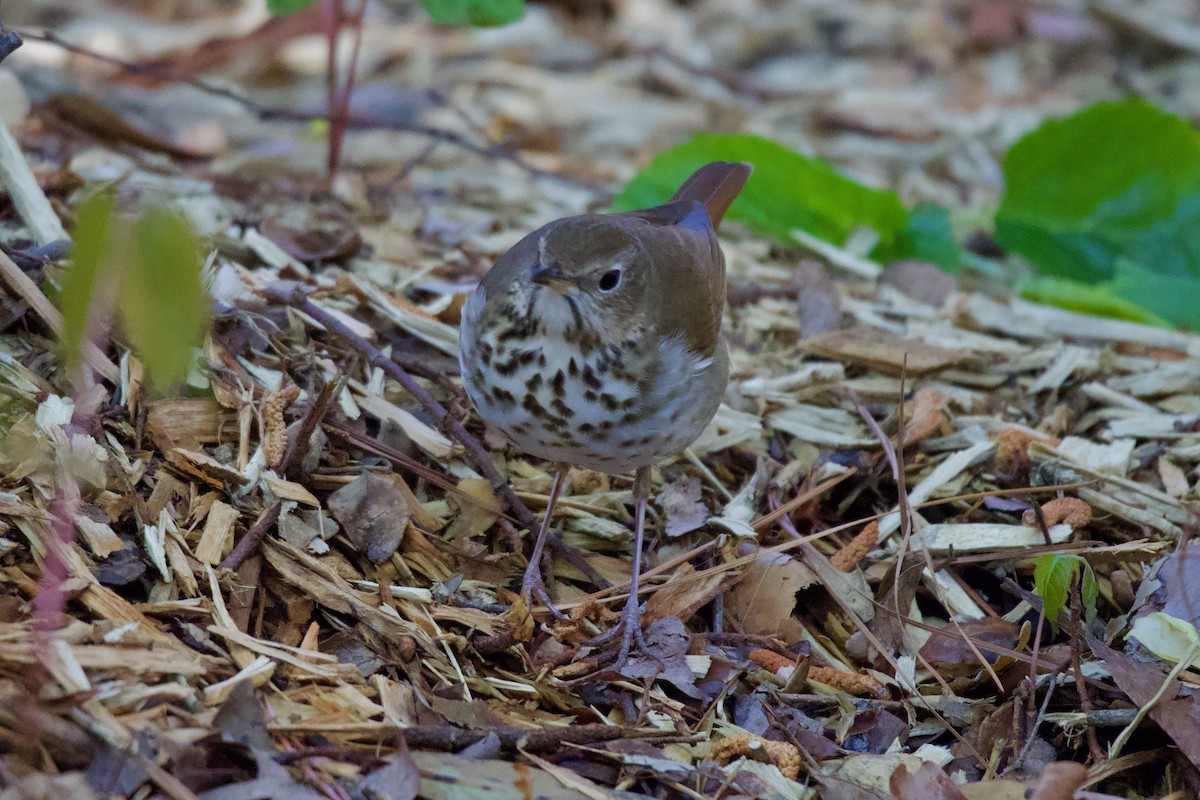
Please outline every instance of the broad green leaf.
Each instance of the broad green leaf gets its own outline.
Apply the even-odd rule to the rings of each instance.
[[[64,362],[70,375],[80,363],[84,340],[88,333],[88,325],[103,264],[109,255],[112,236],[113,200],[110,194],[102,193],[90,198],[78,208],[73,232],[70,265],[64,275],[59,303],[64,322],[61,337]]]
[[[1042,276],[1034,278],[1021,287],[1020,293],[1025,299],[1094,316],[1118,319],[1163,327],[1171,327],[1168,321],[1136,303],[1119,296],[1113,282],[1093,285],[1072,280]]]
[[[267,7],[271,14],[282,16],[297,12],[312,5],[313,0],[267,0]]]
[[[478,26],[500,26],[518,21],[524,15],[524,0],[421,0],[422,5],[433,20],[438,23],[458,25],[467,24]]]
[[[961,251],[954,237],[949,212],[945,207],[932,203],[919,203],[910,212],[905,226],[898,234],[898,249],[904,257],[918,259],[932,263],[951,273],[959,273],[963,267]]]
[[[838,245],[843,245],[850,234],[861,227],[869,227],[879,234],[879,242],[872,256],[884,261],[907,255],[902,235],[910,217],[896,193],[868,188],[842,176],[821,161],[801,155],[774,141],[750,134],[702,134],[657,156],[613,201],[617,210],[628,210],[665,203],[689,175],[699,167],[714,160],[747,161],[756,167],[744,190],[728,211],[730,219],[739,219],[757,231],[791,242],[793,230],[800,229]]]
[[[1174,299],[1152,300],[1148,286],[1141,278],[1121,281],[1121,261],[1131,262],[1142,276],[1200,278],[1200,134],[1185,121],[1139,99],[1099,103],[1065,119],[1047,122],[1014,145],[1003,162],[1007,189],[996,216],[996,239],[1008,249],[1022,255],[1046,275],[1091,283],[1115,281],[1111,288],[1121,297],[1145,307],[1176,324],[1194,324],[1194,308],[1190,317]]]
[[[143,215],[133,227],[131,255],[122,284],[119,302],[126,329],[133,347],[145,365],[151,384],[162,389],[184,379],[193,358],[193,349],[201,344],[207,326],[209,299],[201,280],[202,262],[199,244],[186,222],[167,211],[155,208]]]
[[[1118,258],[1116,265],[1116,274],[1110,285],[1113,292],[1133,304],[1139,305],[1177,326],[1183,326],[1200,332],[1200,274],[1168,274],[1146,267],[1144,262],[1135,262],[1125,258]]]

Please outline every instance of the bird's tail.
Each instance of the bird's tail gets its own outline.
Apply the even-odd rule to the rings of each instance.
[[[672,201],[697,201],[704,205],[714,229],[718,228],[729,207],[741,191],[753,171],[753,165],[745,162],[729,162],[719,161],[710,163],[700,168],[688,178],[672,197]]]

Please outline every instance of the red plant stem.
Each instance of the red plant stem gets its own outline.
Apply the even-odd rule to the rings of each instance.
[[[326,110],[329,129],[327,157],[327,188],[331,188],[340,156],[340,146],[341,138],[336,132],[338,127],[337,56],[338,36],[340,17],[340,0],[319,0],[318,11],[327,42],[326,59]],[[344,125],[344,116],[340,121]]]
[[[346,15],[342,0],[321,0],[320,7],[321,20],[327,40],[326,88],[328,121],[329,125],[326,180],[328,187],[332,188],[340,164],[342,149],[349,123],[349,112],[350,102],[356,79],[357,65],[362,39],[362,21],[366,6],[366,0],[362,0],[354,14]],[[353,32],[352,47],[344,81],[339,85],[337,70],[338,39],[344,18]]]
[[[58,486],[51,508],[52,521],[45,527],[44,554],[38,592],[34,599],[33,627],[35,634],[35,649],[43,663],[52,656],[49,651],[44,649],[49,643],[49,639],[58,631],[65,606],[65,595],[61,587],[68,577],[66,549],[72,546],[74,538],[73,527],[80,500],[77,485],[68,485],[75,480],[64,470],[60,470],[57,479]]]

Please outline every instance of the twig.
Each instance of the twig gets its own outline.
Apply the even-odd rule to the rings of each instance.
[[[1069,662],[1065,662],[1051,673],[1047,682],[1046,695],[1029,731],[1025,743],[1016,757],[1001,774],[1007,774],[1019,767],[1035,739],[1037,730],[1046,712],[1055,688],[1055,684],[1059,675],[1067,666]]]
[[[312,435],[328,412],[332,398],[339,395],[347,383],[348,373],[343,370],[337,381],[323,381],[319,392],[307,410],[296,431],[295,437],[290,444],[281,465],[282,473],[294,478],[309,451]]]
[[[57,240],[67,238],[67,234],[61,222],[37,181],[27,162],[19,144],[4,122],[0,119],[0,185],[5,188],[18,214],[39,245],[44,245]]]
[[[268,530],[279,518],[282,507],[282,501],[276,501],[273,505],[263,511],[253,525],[245,533],[219,566],[220,569],[236,570],[253,552]]]
[[[860,415],[879,440],[897,485],[898,499],[897,505],[901,521],[902,538],[896,557],[896,573],[893,585],[893,600],[897,617],[904,617],[900,607],[899,590],[901,583],[901,571],[906,551],[911,541],[913,511],[910,505],[906,487],[905,464],[891,441],[865,406],[853,389],[847,388],[847,392]],[[955,615],[949,615],[950,622],[962,636],[964,642],[1000,691],[1004,690],[1003,684],[991,665],[977,648],[976,643],[961,629],[961,624]],[[948,607],[942,592],[936,581],[936,568],[927,548],[921,547],[921,553],[939,601]],[[903,442],[905,437],[904,417],[903,375],[901,381],[901,395],[897,410],[898,420],[897,442]],[[926,660],[919,651],[913,651],[916,658],[940,680],[940,675]],[[903,623],[897,626],[903,645],[909,644]]]
[[[1083,603],[1080,585],[1082,581],[1076,580],[1073,587],[1074,596],[1070,614],[1072,629],[1069,644],[1072,668],[1076,678],[1076,690],[1079,697],[1080,710],[1086,714],[1092,710],[1091,696],[1082,671],[1080,648],[1082,636],[1082,611]],[[1099,744],[1094,726],[1089,721],[1085,726],[1085,736],[1093,764],[1099,764],[1105,760],[1105,755]]]
[[[480,472],[496,492],[502,495],[520,525],[533,527],[538,520],[515,494],[504,477],[497,471],[491,457],[478,440],[474,437],[420,384],[407,372],[376,347],[322,307],[308,299],[305,287],[297,282],[281,281],[263,288],[262,293],[268,300],[294,307],[346,341],[365,357],[371,365],[380,369],[399,383],[425,409],[436,425],[445,429],[462,445]]]
[[[0,283],[7,284],[17,297],[25,301],[55,335],[60,335],[64,324],[62,315],[45,296],[41,290],[7,255],[0,251]],[[105,379],[116,382],[119,378],[119,369],[92,341],[81,342],[84,360]]]
[[[615,725],[588,724],[563,727],[535,729],[512,727],[503,727],[481,730],[467,730],[444,725],[419,725],[395,731],[411,749],[450,751],[460,750],[492,734],[497,737],[504,752],[513,752],[520,748],[535,752],[556,752],[564,745],[586,745],[624,739],[659,741],[666,739],[677,740],[680,735],[674,731],[630,729]]]
[[[1110,746],[1108,756],[1110,760],[1117,758],[1135,730],[1156,705],[1161,701],[1168,691],[1175,691],[1179,688],[1176,683],[1179,675],[1195,661],[1200,654],[1200,642],[1193,644],[1189,650],[1174,666],[1170,672],[1165,678],[1151,699],[1140,707],[1136,716],[1121,732]]]

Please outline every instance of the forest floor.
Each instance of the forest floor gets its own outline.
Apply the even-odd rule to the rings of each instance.
[[[1200,12],[1189,2],[635,0],[530,4],[522,22],[498,29],[438,28],[420,11],[368,5],[340,168],[327,184],[326,40],[317,8],[271,19],[258,2],[91,3],[88,10],[35,0],[1,9],[26,43],[0,65],[0,110],[39,186],[69,230],[85,197],[107,186],[121,208],[166,207],[185,217],[205,241],[213,327],[183,388],[167,394],[150,387],[120,325],[97,336],[81,379],[61,367],[52,299],[66,266],[0,195],[0,598],[0,798],[563,798],[948,798],[1195,797],[1200,786],[1196,645],[1173,621],[1200,621],[1200,561],[1184,547],[1200,505],[1200,336],[1041,306],[1011,296],[1007,275],[947,274],[919,261],[875,264],[853,246],[779,244],[732,220],[720,232],[729,267],[730,386],[716,420],[687,453],[656,468],[642,583],[648,649],[612,670],[612,650],[584,643],[614,624],[630,579],[631,478],[576,470],[555,515],[554,593],[565,622],[515,595],[554,467],[522,454],[471,413],[456,373],[461,303],[491,264],[524,234],[557,217],[601,209],[657,153],[701,132],[751,131],[823,160],[860,182],[949,207],[963,238],[984,253],[1006,148],[1044,120],[1133,92],[1188,120],[1200,120]],[[1048,618],[1035,580],[1036,558],[1057,552],[1061,595]],[[64,602],[58,632],[35,629],[35,612]]]

